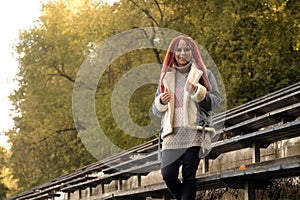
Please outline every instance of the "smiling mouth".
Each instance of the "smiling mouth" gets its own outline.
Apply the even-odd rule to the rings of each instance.
[[[187,58],[185,57],[179,57],[180,60],[187,60]]]

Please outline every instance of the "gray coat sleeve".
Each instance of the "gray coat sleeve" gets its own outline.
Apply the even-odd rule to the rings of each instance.
[[[160,118],[164,116],[163,115],[166,113],[164,112],[162,112],[158,110],[155,104],[155,100],[160,94],[160,88],[159,90],[160,86],[159,84],[156,92],[155,97],[155,98],[152,104],[152,111],[154,115]]]
[[[221,101],[221,97],[218,88],[217,83],[213,74],[211,71],[207,70],[208,74],[208,77],[212,87],[212,89],[211,91],[207,91],[206,96],[203,101],[199,102],[199,106],[204,108],[208,111],[212,111],[216,109],[220,106]]]

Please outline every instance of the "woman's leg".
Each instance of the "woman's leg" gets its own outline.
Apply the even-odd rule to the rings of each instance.
[[[197,184],[196,178],[195,178],[198,167],[200,160],[198,156],[199,151],[201,147],[191,147],[186,150],[182,157],[182,174],[183,178],[182,187],[182,193],[181,200],[193,200],[196,198]]]
[[[163,179],[165,182],[171,194],[178,200],[180,200],[182,195],[182,184],[180,180],[178,178],[179,172],[179,168],[181,165],[181,157],[184,151],[185,150],[164,150],[162,153],[162,166],[161,171]]]

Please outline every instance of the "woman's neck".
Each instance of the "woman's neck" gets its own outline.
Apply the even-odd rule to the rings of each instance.
[[[176,64],[174,65],[177,71],[181,73],[186,73],[190,71],[191,63],[191,62],[187,63],[186,65],[182,66],[177,66]]]

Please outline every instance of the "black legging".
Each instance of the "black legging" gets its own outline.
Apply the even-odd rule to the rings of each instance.
[[[177,200],[193,200],[196,198],[197,184],[195,176],[200,160],[198,156],[200,147],[193,147],[186,149],[178,149],[166,150],[162,151],[162,167],[161,172],[164,180],[169,190]],[[179,173],[179,169],[182,164],[182,183],[178,177]]]

